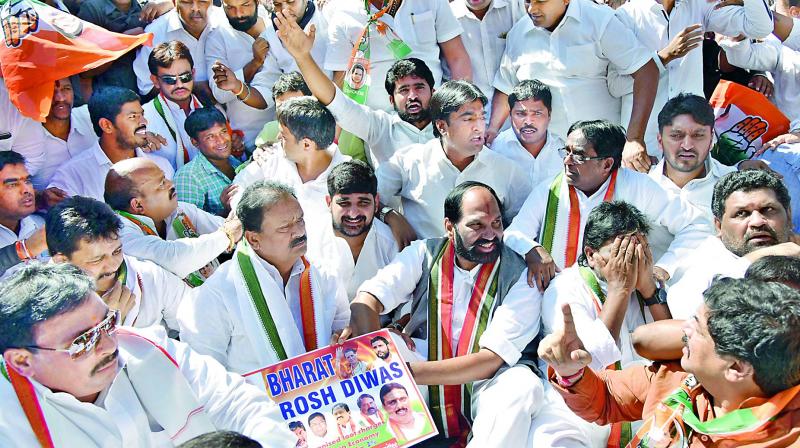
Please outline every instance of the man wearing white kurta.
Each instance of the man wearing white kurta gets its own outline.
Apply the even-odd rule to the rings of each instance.
[[[747,170],[728,174],[718,181],[714,189],[712,208],[717,235],[708,239],[698,246],[684,277],[669,289],[667,299],[672,316],[677,319],[689,319],[703,302],[703,293],[718,274],[741,279],[752,261],[767,255],[785,255],[800,256],[800,247],[790,241],[792,233],[789,211],[790,196],[782,181],[766,171],[756,170]]]
[[[431,111],[435,138],[424,144],[412,145],[398,152],[377,170],[379,186],[378,190],[383,203],[396,209],[401,203],[405,218],[413,228],[419,238],[432,238],[444,235],[444,228],[441,218],[441,208],[445,198],[456,185],[469,180],[484,182],[495,190],[508,211],[509,218],[515,216],[530,189],[528,176],[520,171],[512,161],[484,147],[485,116],[484,109],[486,98],[476,86],[466,81],[447,81],[431,98]]]
[[[110,310],[92,290],[92,281],[70,264],[29,266],[1,287],[2,306],[0,348],[4,356],[0,381],[0,396],[7,408],[0,415],[0,446],[102,447],[110,446],[164,447],[177,445],[204,433],[225,429],[242,433],[269,447],[294,447],[295,436],[287,429],[277,406],[261,391],[249,385],[239,376],[228,372],[214,360],[196,354],[184,344],[167,338],[162,330],[143,331],[116,327],[120,324],[118,311]],[[30,390],[30,394],[16,394],[20,387]],[[33,407],[40,412],[25,412]]]
[[[3,79],[0,79],[0,151],[12,150],[19,153],[26,158],[26,166],[31,175],[36,175],[46,161],[45,155],[41,149],[41,135],[39,131],[41,123],[22,115],[17,107],[11,102],[8,90]]]
[[[147,160],[131,159],[115,164],[106,177],[105,201],[121,216],[123,225],[120,235],[127,254],[156,263],[181,278],[192,276],[190,283],[197,285],[195,271],[201,270],[212,264],[211,272],[197,274],[201,283],[217,267],[216,258],[224,252],[232,248],[241,237],[241,225],[235,217],[228,220],[204,211],[191,204],[177,201],[177,194],[174,186],[153,163]]]
[[[139,97],[135,92],[124,88],[108,86],[94,93],[89,102],[89,113],[95,132],[99,138],[93,146],[71,159],[57,170],[49,183],[48,188],[55,187],[63,191],[68,196],[80,195],[103,201],[105,176],[113,164],[121,160],[137,157],[151,158],[160,167],[169,180],[173,177],[174,171],[170,163],[162,157],[145,153],[141,148],[155,149],[149,141],[154,137],[147,130],[147,121],[144,117]]]
[[[620,167],[625,137],[623,128],[603,120],[576,123],[566,141],[564,171],[554,178],[538,185],[528,198],[506,233],[506,244],[520,254],[525,256],[529,267],[529,282],[535,278],[540,290],[544,290],[557,267],[561,269],[571,266],[577,259],[582,243],[585,223],[589,212],[602,202],[613,200],[628,202],[644,213],[653,225],[663,225],[674,237],[667,252],[655,262],[654,274],[662,281],[668,280],[680,262],[690,255],[698,243],[712,232],[699,211],[679,198],[668,193],[645,174]]]
[[[532,187],[558,174],[563,168],[563,160],[559,152],[564,145],[564,140],[549,131],[550,118],[552,110],[552,97],[549,87],[537,80],[525,80],[516,86],[508,97],[511,127],[498,135],[491,145],[491,149],[517,163],[521,170],[529,174]]]
[[[653,110],[659,111],[667,101],[682,92],[703,96],[703,57],[702,44],[704,32],[714,32],[726,36],[737,36],[741,34],[753,39],[766,37],[772,30],[773,24],[768,2],[761,0],[745,0],[743,6],[732,6],[720,8],[704,0],[663,1],[647,0],[632,0],[622,4],[616,11],[616,16],[635,36],[641,45],[658,55],[654,59],[660,70],[660,77]],[[633,81],[630,76],[622,75],[616,67],[609,66],[609,89],[614,96],[622,98],[622,126],[627,126],[633,102]],[[646,138],[648,153],[661,157],[656,144],[657,121],[652,113],[647,126]],[[731,64],[746,68],[734,62],[729,60]]]
[[[154,325],[165,325],[168,330],[178,331],[177,317],[179,306],[184,299],[191,300],[191,289],[178,277],[150,261],[136,259],[124,253],[119,235],[122,224],[120,220],[106,204],[84,197],[67,198],[53,208],[47,218],[46,232],[48,247],[55,263],[70,263],[80,268],[95,281],[95,291],[108,304],[121,310],[121,324],[142,328]]]
[[[405,249],[373,278],[362,285],[354,304],[351,325],[356,335],[376,330],[379,325],[379,317],[411,301],[411,317],[404,330],[414,341],[410,369],[417,383],[429,385],[429,403],[440,432],[448,437],[458,437],[471,429],[466,419],[473,421],[471,443],[475,446],[522,446],[533,436],[533,446],[586,446],[580,428],[571,428],[567,411],[561,424],[551,422],[546,429],[537,427],[536,416],[564,409],[564,404],[546,403],[541,378],[537,376],[535,349],[540,326],[540,294],[525,283],[525,267],[521,258],[502,245],[503,224],[502,205],[492,188],[478,182],[465,182],[456,187],[448,196],[444,206],[446,237],[416,241]],[[458,384],[459,399],[445,403],[442,384]],[[464,398],[462,386],[472,382],[471,415],[463,415]],[[454,405],[460,414],[448,417],[443,410]],[[431,307],[439,311],[429,313]]]
[[[319,244],[311,241],[309,245],[309,255],[312,260],[325,261],[318,266],[345,283],[348,300],[354,298],[358,288],[363,282],[373,277],[378,270],[389,263],[400,250],[390,228],[386,224],[375,218],[379,201],[377,194],[377,179],[371,169],[366,163],[354,159],[342,163],[333,168],[328,179],[328,194],[326,198],[331,215],[330,225],[325,225]]]
[[[245,189],[237,209],[237,215],[242,221],[245,234],[231,260],[220,266],[216,273],[197,290],[194,300],[185,302],[180,314],[181,338],[199,353],[212,356],[233,372],[244,374],[329,344],[347,324],[350,314],[344,290],[336,279],[320,271],[305,259],[306,241],[303,211],[290,188],[274,182],[259,182]]]

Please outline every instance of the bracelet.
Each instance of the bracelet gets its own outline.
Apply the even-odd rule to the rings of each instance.
[[[248,84],[243,84],[246,86],[247,90],[247,95],[242,99],[239,100],[243,102],[244,102],[250,97],[251,93],[251,89]]]
[[[558,384],[562,387],[567,388],[571,387],[579,381],[583,376],[585,368],[581,368],[579,371],[571,375],[564,377],[558,376],[557,379]]]
[[[20,261],[26,261],[31,259],[28,252],[26,246],[25,248],[23,240],[18,240],[15,244],[16,253]]]
[[[239,91],[235,95],[238,97],[244,91],[246,83],[240,81],[241,83],[241,87]]]

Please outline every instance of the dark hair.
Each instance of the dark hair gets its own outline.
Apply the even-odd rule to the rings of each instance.
[[[607,120],[590,120],[586,121],[579,121],[572,124],[567,132],[570,134],[576,130],[581,130],[585,139],[590,143],[599,157],[606,157],[615,159],[611,170],[617,170],[621,166],[623,148],[626,142],[626,135],[625,131],[621,126],[614,124]]]
[[[704,293],[705,303],[708,309],[707,318],[708,331],[715,344],[715,351],[722,356],[730,356],[750,363],[754,369],[754,382],[769,396],[800,383],[800,292],[783,284],[752,279],[740,279],[722,278],[715,280]]]
[[[370,343],[371,345],[378,341],[380,341],[384,342],[385,345],[389,346],[389,341],[385,338],[382,336],[376,336],[370,339]]]
[[[398,60],[392,64],[387,73],[385,80],[385,89],[390,96],[394,95],[397,80],[409,76],[415,76],[424,79],[430,88],[433,89],[435,82],[434,77],[430,69],[425,62],[417,58],[411,58]]]
[[[327,179],[328,193],[331,197],[337,194],[368,193],[374,197],[377,193],[377,178],[370,166],[363,161],[352,159],[336,165],[330,172]]]
[[[260,448],[261,444],[247,436],[233,431],[222,430],[206,433],[193,438],[179,445],[178,448]]]
[[[10,150],[8,151],[0,151],[0,170],[4,169],[8,165],[14,165],[25,164],[25,159],[20,153]]]
[[[302,75],[298,71],[294,71],[281,74],[277,81],[272,85],[272,94],[273,100],[280,96],[290,92],[300,92],[305,96],[312,96],[312,92],[305,81]]]
[[[290,431],[294,431],[296,429],[300,428],[305,429],[305,425],[301,421],[297,420],[299,421],[294,421],[290,422],[288,426]]]
[[[100,119],[104,118],[115,124],[115,119],[120,113],[122,106],[127,103],[134,102],[140,102],[139,96],[131,90],[126,88],[114,86],[106,86],[95,90],[89,100],[88,107],[90,117],[94,130],[98,137],[102,135],[102,130],[99,124]]]
[[[345,403],[337,403],[332,407],[331,412],[335,412],[338,409],[343,409],[347,412],[349,413],[350,411],[349,406]]]
[[[186,119],[184,123],[184,128],[187,134],[192,138],[197,140],[200,132],[206,131],[216,124],[219,124],[225,127],[227,122],[225,116],[216,107],[203,107],[193,111]]]
[[[345,348],[344,347],[343,353],[349,353],[347,352],[357,353],[358,349],[354,346],[349,346]]]
[[[384,400],[385,396],[389,394],[392,390],[399,389],[404,390],[407,394],[407,389],[401,384],[396,382],[392,382],[383,385],[380,390],[379,394],[382,404],[385,405],[385,401]]]
[[[113,165],[106,175],[104,186],[104,200],[106,204],[114,210],[125,211],[130,211],[130,204],[131,200],[139,196],[140,192],[137,186],[130,175],[130,171],[114,169],[116,165]]]
[[[729,196],[737,191],[748,192],[760,189],[768,189],[772,190],[780,203],[788,213],[790,206],[790,195],[782,180],[770,172],[763,170],[745,170],[731,172],[718,180],[713,191],[711,208],[714,215],[717,219],[721,221],[725,211],[725,203]]]
[[[585,248],[598,250],[608,241],[620,236],[634,232],[640,232],[646,235],[650,230],[650,225],[646,216],[633,205],[623,201],[614,201],[610,202],[602,202],[589,213],[584,229],[583,248],[579,257],[579,264],[586,266]]]
[[[356,403],[359,407],[360,409],[361,402],[363,399],[368,398],[373,400],[374,402],[374,398],[372,395],[365,393],[363,393],[357,398]]]
[[[441,137],[441,134],[435,124],[436,120],[443,120],[449,124],[449,116],[463,106],[478,100],[485,106],[488,100],[478,87],[468,81],[462,80],[452,80],[446,82],[432,95],[430,103],[431,118],[434,124],[433,131],[435,137]]]
[[[761,258],[751,264],[746,271],[744,277],[764,281],[770,281],[779,282],[795,288],[800,288],[800,259],[790,256],[770,255]]]
[[[154,47],[148,58],[148,67],[151,74],[157,77],[158,68],[168,69],[175,61],[182,59],[187,60],[192,68],[195,66],[189,48],[180,41],[174,40],[172,41],[164,42]]]
[[[533,100],[540,101],[544,104],[548,111],[552,111],[552,94],[550,89],[548,86],[537,79],[531,79],[529,80],[524,80],[515,86],[508,98],[509,109],[513,109],[514,105],[519,101]]]
[[[58,315],[71,311],[85,302],[94,288],[93,281],[78,268],[67,263],[52,264],[30,263],[16,272],[0,284],[0,354],[11,348],[23,348],[36,345],[34,338],[34,326]]]
[[[322,420],[326,420],[325,415],[320,412],[315,412],[311,414],[310,414],[307,420],[310,426],[311,422],[314,418],[321,417],[324,419]]]
[[[281,183],[272,181],[259,181],[249,186],[245,189],[237,206],[236,213],[242,224],[243,230],[259,232],[262,226],[264,214],[280,201],[290,196],[296,199],[296,195],[291,187]]]
[[[76,250],[81,240],[86,239],[91,242],[101,239],[118,237],[122,224],[120,219],[107,204],[88,197],[72,196],[64,200],[52,208],[46,216],[46,238],[48,249],[51,255],[61,254],[69,258]]]
[[[459,223],[463,215],[462,204],[464,195],[470,190],[474,188],[484,188],[494,197],[497,202],[502,218],[504,228],[507,226],[504,205],[492,187],[477,181],[465,181],[458,185],[449,193],[444,202],[444,217],[454,224]]]
[[[715,120],[714,111],[705,98],[694,94],[686,93],[679,93],[678,95],[668,100],[661,110],[658,114],[658,125],[659,133],[663,132],[664,127],[672,124],[676,116],[683,115],[690,115],[696,123],[706,126],[710,126],[713,131]]]
[[[280,105],[277,110],[277,120],[298,140],[308,138],[316,144],[319,150],[326,150],[333,142],[335,134],[336,122],[331,112],[316,99],[312,97],[305,96],[303,97],[291,98]]]

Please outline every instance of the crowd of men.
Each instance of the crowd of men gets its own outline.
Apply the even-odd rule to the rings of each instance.
[[[379,362],[387,362],[389,344],[399,348],[424,396],[439,435],[422,446],[523,447],[800,447],[800,222],[791,205],[800,198],[800,4],[797,0],[461,0],[44,0],[49,6],[116,33],[152,33],[152,46],[142,46],[107,64],[55,82],[49,114],[42,123],[21,115],[0,79],[0,398],[0,446],[306,446],[316,436],[325,447],[356,421],[388,422],[399,441],[423,424],[399,399],[409,395],[402,385],[381,388],[382,413],[369,393],[332,410],[331,418],[315,413],[298,422],[285,423],[275,402],[241,375],[384,327],[393,339],[372,339]],[[756,149],[748,137],[717,137],[721,112],[708,102],[720,77],[768,96],[789,127]],[[338,349],[350,376],[364,369],[355,349]],[[744,142],[743,156],[731,162],[718,140]],[[9,0],[0,11],[14,18],[29,0]]]

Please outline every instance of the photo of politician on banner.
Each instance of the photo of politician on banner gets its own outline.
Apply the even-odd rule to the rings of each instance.
[[[289,428],[298,438],[297,447],[320,448],[407,447],[434,436],[438,433],[414,381],[387,330],[382,330],[351,339],[338,347],[328,346],[244,375],[248,381],[264,389],[278,405]]]

